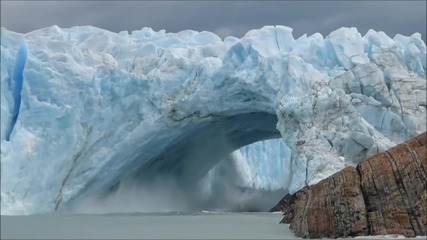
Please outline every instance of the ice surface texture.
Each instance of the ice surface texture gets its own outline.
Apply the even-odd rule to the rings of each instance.
[[[177,33],[156,32],[147,27],[139,31],[115,33],[89,26],[64,29],[54,26],[21,35],[1,28],[1,214],[28,214],[61,210],[74,201],[91,193],[106,191],[121,182],[131,179],[141,181],[162,176],[172,176],[182,185],[194,185],[223,158],[235,150],[254,142],[280,137],[284,144],[260,143],[233,153],[237,175],[247,183],[249,178],[256,178],[255,187],[277,187],[271,179],[283,174],[282,187],[294,192],[306,184],[312,184],[345,166],[405,140],[426,130],[426,46],[417,33],[409,37],[397,35],[392,39],[382,32],[368,31],[363,38],[356,28],[340,28],[324,38],[321,33],[294,39],[291,28],[280,26],[269,26],[250,31],[242,38],[227,37],[223,40],[211,32],[184,31]],[[282,161],[275,170],[268,166],[273,155],[280,152]],[[258,168],[256,176],[249,172]],[[253,159],[244,161],[245,156]]]

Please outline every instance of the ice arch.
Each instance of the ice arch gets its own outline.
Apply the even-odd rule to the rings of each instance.
[[[219,160],[225,157],[234,151],[242,147],[258,141],[280,137],[280,133],[276,128],[277,120],[276,116],[268,113],[258,112],[242,114],[215,119],[194,127],[171,143],[160,155],[152,159],[145,165],[142,168],[138,174],[145,178],[153,178],[152,174],[161,174],[164,172],[175,176],[183,181],[187,184],[195,183],[217,164]]]
[[[110,188],[128,176],[148,178],[155,173],[171,174],[187,184],[193,183],[216,162],[206,160],[210,157],[224,154],[255,141],[280,137],[291,150],[292,172],[288,189],[292,192],[307,184],[311,184],[343,167],[400,142],[425,130],[426,62],[426,47],[419,34],[408,37],[397,35],[392,39],[381,32],[369,31],[363,38],[355,28],[340,28],[324,38],[319,34],[294,39],[291,29],[283,26],[267,27],[249,32],[241,39],[230,37],[222,39],[209,32],[184,31],[179,33],[156,32],[147,28],[131,33],[114,33],[92,27],[75,27],[65,30],[55,26],[22,35],[1,28],[1,194],[2,214],[49,212],[91,192]],[[220,149],[206,154],[202,149]]]
[[[236,170],[245,171],[239,174],[250,174],[245,169],[239,169],[239,164],[232,166],[222,162],[231,160],[231,153],[246,145],[263,140],[279,138],[280,134],[276,127],[277,117],[272,114],[260,112],[252,112],[233,116],[219,117],[200,123],[195,121],[186,127],[186,131],[165,145],[158,144],[157,155],[147,154],[144,148],[140,150],[139,154],[115,175],[102,185],[88,186],[87,189],[99,191],[97,193],[81,191],[77,202],[77,207],[71,206],[72,211],[84,212],[89,211],[99,212],[108,211],[158,211],[187,211],[220,209],[225,210],[248,210],[237,203],[242,203],[256,205],[248,209],[266,210],[279,198],[271,200],[268,205],[262,204],[264,208],[260,208],[261,203],[256,204],[250,198],[257,197],[252,186],[247,186],[251,181],[238,176]],[[211,179],[219,177],[224,182],[224,186],[216,185],[216,190],[208,195],[202,195],[209,188],[203,185],[207,182],[215,184],[217,179]],[[220,166],[227,171],[222,174],[209,173]],[[231,196],[216,196],[216,194],[227,192]],[[249,188],[251,192],[243,193],[244,188]],[[121,204],[131,204],[130,208]],[[154,136],[151,141],[158,142]],[[85,198],[91,199],[88,204]],[[95,184],[102,183],[98,179]],[[264,170],[258,172],[264,175]],[[251,167],[256,172],[257,168]],[[276,190],[280,186],[274,186]],[[224,188],[218,191],[218,187]],[[141,198],[139,200],[129,198]],[[247,201],[241,199],[246,197]],[[153,201],[160,201],[154,204]]]

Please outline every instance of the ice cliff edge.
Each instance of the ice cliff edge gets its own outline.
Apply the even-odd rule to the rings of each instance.
[[[418,33],[408,37],[397,35],[392,39],[382,32],[369,31],[363,36],[354,28],[340,28],[324,38],[319,33],[294,39],[291,28],[280,26],[269,26],[250,31],[241,39],[230,37],[222,39],[209,32],[184,31],[177,33],[156,32],[147,27],[139,31],[114,33],[92,27],[76,27],[64,29],[54,26],[21,35],[1,28],[1,214],[27,214],[59,210],[75,200],[94,192],[106,191],[122,181],[144,181],[160,175],[171,175],[184,185],[194,185],[222,158],[234,150],[254,142],[280,137],[290,150],[289,181],[285,187],[293,193],[307,184],[312,184],[344,167],[413,137],[426,130],[426,46]]]

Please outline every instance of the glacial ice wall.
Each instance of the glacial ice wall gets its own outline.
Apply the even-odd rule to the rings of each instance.
[[[88,26],[64,29],[54,26],[21,35],[1,28],[1,214],[31,214],[65,209],[68,205],[95,192],[107,191],[123,181],[146,181],[163,175],[174,176],[181,185],[195,185],[222,159],[234,151],[254,142],[280,137],[288,149],[283,187],[293,192],[307,184],[312,184],[344,167],[416,135],[426,130],[426,46],[417,33],[409,37],[397,35],[392,39],[382,32],[369,31],[363,36],[354,28],[341,28],[324,37],[320,34],[294,38],[290,28],[282,26],[269,26],[250,31],[241,39],[230,37],[222,39],[209,32],[184,31],[177,33],[156,32],[147,27],[139,31],[114,33]],[[242,180],[252,166],[257,168],[257,187],[265,188],[274,187],[265,158],[272,158],[264,151],[273,147],[248,147],[232,155],[260,156],[249,160],[233,160]]]
[[[282,188],[286,188],[290,185],[292,174],[291,149],[280,139],[271,139],[254,143],[243,147],[235,151],[229,156],[216,165],[206,176],[208,184],[214,184],[216,180],[222,182],[226,182],[223,184],[233,184],[240,187],[257,189],[269,191],[270,190],[277,190]]]

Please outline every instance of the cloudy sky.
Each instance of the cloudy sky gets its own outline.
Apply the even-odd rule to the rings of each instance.
[[[387,33],[391,38],[396,34],[410,35],[415,32],[421,33],[425,42],[426,36],[426,1],[314,1],[164,1],[51,1],[25,1],[1,0],[1,26],[11,30],[24,33],[43,27],[54,25],[62,27],[69,27],[77,25],[91,25],[117,32],[124,30],[132,31],[147,26],[157,30],[165,29],[168,33],[187,29],[212,31],[222,37],[229,35],[240,37],[250,29],[259,28],[265,25],[285,25],[294,28],[294,37],[298,37],[305,33],[310,34],[319,32],[325,35],[340,27],[357,27],[363,35],[370,28]]]

